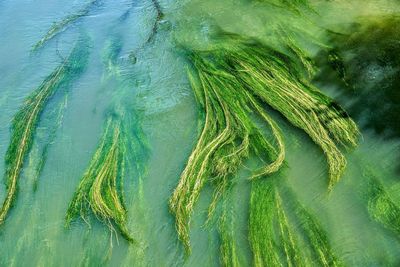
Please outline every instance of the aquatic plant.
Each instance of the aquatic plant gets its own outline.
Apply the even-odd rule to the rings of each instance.
[[[121,52],[122,48],[123,45],[121,36],[117,35],[116,35],[111,38],[107,40],[105,48],[103,49],[102,60],[103,63],[106,68],[106,72],[103,75],[103,80],[105,79],[109,79],[113,77],[116,77],[120,75],[120,67],[118,64],[118,58]]]
[[[294,208],[297,219],[300,225],[300,228],[303,233],[308,241],[312,253],[314,257],[318,262],[319,265],[324,266],[343,266],[342,262],[336,257],[331,246],[326,232],[321,225],[315,215],[304,207],[297,199],[294,193],[287,186],[286,188],[287,200]]]
[[[156,12],[156,18],[154,22],[149,36],[145,43],[146,44],[152,42],[154,38],[158,31],[160,22],[164,18],[164,14],[158,1],[156,0],[151,0]]]
[[[7,194],[0,211],[0,224],[3,223],[14,200],[17,190],[18,181],[26,158],[31,148],[37,126],[42,112],[46,105],[57,90],[63,86],[67,86],[70,82],[81,74],[86,66],[88,54],[87,38],[79,41],[75,46],[70,54],[61,65],[56,68],[43,82],[26,100],[13,119],[11,130],[12,131],[10,144],[6,153],[6,167],[5,178],[7,190]]]
[[[90,11],[93,7],[99,4],[101,0],[91,0],[90,2],[86,4],[83,8],[76,13],[67,16],[60,21],[59,22],[55,22],[43,37],[32,47],[32,51],[34,52],[41,48],[43,45],[52,39],[60,33],[66,30],[71,24],[75,22],[82,17],[86,16]]]
[[[190,78],[197,100],[205,114],[204,126],[196,146],[193,151],[181,176],[179,183],[170,200],[170,208],[176,219],[177,233],[189,252],[189,221],[195,203],[207,178],[215,185],[214,196],[210,206],[210,215],[212,215],[216,203],[227,187],[231,175],[235,173],[243,161],[252,153],[265,165],[252,173],[252,179],[264,176],[278,171],[283,163],[285,155],[283,138],[276,123],[268,114],[263,105],[267,105],[282,114],[290,123],[306,132],[315,143],[320,147],[327,157],[329,177],[329,190],[338,181],[346,165],[346,161],[337,144],[347,147],[355,147],[359,133],[356,125],[339,105],[310,84],[303,75],[302,67],[293,58],[257,41],[243,38],[232,34],[224,34],[221,38],[221,44],[209,50],[200,51],[187,48],[186,53],[193,66]],[[253,117],[258,116],[267,125],[275,141],[270,141]]]
[[[107,224],[111,231],[114,231],[113,223],[117,227],[122,236],[129,241],[133,243],[133,239],[130,235],[126,227],[126,208],[125,210],[122,194],[122,177],[124,176],[126,156],[126,133],[121,124],[120,120],[110,117],[107,122],[105,130],[98,147],[91,161],[89,166],[80,183],[69,206],[66,217],[67,227],[73,219],[80,216],[88,223],[87,216],[90,209],[95,214],[97,218]]]
[[[386,228],[392,231],[400,238],[400,208],[399,204],[395,202],[381,183],[378,178],[373,175],[371,171],[365,171],[364,176],[367,180],[367,191],[365,197],[368,202],[368,212],[372,219],[382,224]]]
[[[275,235],[275,231],[274,218],[276,213],[275,192],[275,185],[268,180],[264,179],[262,180],[254,181],[252,184],[252,190],[250,200],[249,236],[249,240],[253,256],[253,264],[256,266],[281,266],[278,246]]]
[[[400,137],[400,123],[398,114],[400,113],[400,96],[398,92],[398,85],[400,81],[400,45],[398,41],[400,17],[396,16],[384,16],[374,17],[360,17],[352,27],[346,27],[343,34],[330,34],[330,43],[332,48],[319,54],[316,59],[321,70],[316,78],[319,83],[330,86],[334,83],[344,99],[352,98],[348,111],[353,117],[361,122],[363,127],[370,129],[388,139]],[[385,108],[382,108],[382,103],[385,103]]]
[[[303,11],[306,10],[314,11],[310,4],[308,0],[296,0],[292,1],[288,0],[257,0],[258,2],[270,5],[274,7],[280,8],[285,10],[289,10],[298,14]]]
[[[122,100],[118,99],[110,109],[110,113],[100,141],[96,150],[86,171],[81,180],[67,211],[66,218],[66,226],[69,226],[72,221],[80,216],[85,222],[89,223],[88,217],[90,213],[94,214],[96,218],[107,225],[112,233],[117,229],[122,236],[129,242],[135,242],[134,238],[130,234],[126,225],[126,217],[127,217],[123,194],[123,180],[133,169],[139,177],[144,171],[143,155],[146,147],[142,133],[135,118],[131,112],[125,112],[122,104]],[[122,48],[121,36],[117,35],[107,41],[102,57],[105,68],[105,82],[110,80],[120,82],[120,67],[117,62],[118,57]]]
[[[304,257],[302,253],[293,229],[290,225],[282,202],[282,198],[277,190],[275,192],[275,200],[276,204],[275,207],[277,214],[277,220],[279,227],[279,233],[283,249],[285,255],[285,259],[289,267],[290,266],[307,266]]]
[[[56,125],[49,130],[49,135],[47,136],[47,140],[44,145],[40,153],[38,162],[35,169],[35,173],[33,189],[36,191],[38,181],[47,160],[49,148],[54,142],[56,138],[58,130],[61,127],[63,119],[65,109],[66,109],[68,98],[68,94],[66,94],[63,101],[57,111],[56,118],[55,117]]]
[[[286,186],[282,187],[286,190],[281,194],[279,189],[283,184],[277,180],[284,178],[277,175],[253,182],[252,187],[250,205],[249,238],[250,243],[253,254],[253,262],[255,266],[310,266],[311,263],[318,263],[318,266],[340,266],[343,264],[337,258],[333,252],[328,240],[327,235],[316,218],[298,201],[294,193]],[[287,212],[289,206],[292,213],[289,219]],[[285,206],[283,202],[287,202]],[[303,240],[302,244],[299,240]]]
[[[230,197],[232,192],[230,192],[224,196],[222,210],[218,220],[218,231],[220,242],[220,259],[222,266],[229,266],[236,267],[241,266],[239,259],[237,244],[235,233],[235,218],[232,207],[230,204],[232,200]]]

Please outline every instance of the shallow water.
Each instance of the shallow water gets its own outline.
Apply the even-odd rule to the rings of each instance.
[[[316,11],[308,11],[309,18],[295,18],[289,10],[266,4],[261,1],[160,0],[161,8],[165,14],[152,41],[146,44],[157,15],[151,0],[102,1],[91,9],[89,13],[45,45],[39,52],[32,54],[30,49],[46,32],[53,22],[84,7],[85,1],[2,0],[0,7],[0,174],[5,170],[4,158],[9,142],[11,120],[25,99],[62,60],[68,53],[81,33],[87,33],[92,40],[87,70],[72,85],[67,94],[57,93],[46,108],[39,123],[33,146],[20,179],[17,199],[5,223],[0,229],[0,266],[219,266],[219,243],[215,225],[204,226],[208,206],[212,192],[208,184],[203,190],[195,209],[191,226],[192,253],[187,259],[176,234],[173,217],[168,211],[168,202],[198,136],[199,126],[198,107],[186,76],[187,63],[179,46],[203,47],[217,45],[208,33],[219,29],[258,38],[279,50],[283,46],[273,33],[280,27],[300,33],[299,40],[312,58],[319,56],[322,48],[314,43],[329,44],[329,36],[325,35],[320,26],[344,33],[362,17],[400,14],[400,4],[395,1],[311,1]],[[361,126],[363,136],[358,147],[346,153],[348,165],[344,175],[331,193],[327,192],[328,179],[326,161],[322,152],[304,133],[288,124],[280,115],[271,111],[281,126],[287,145],[287,168],[283,171],[285,179],[305,206],[315,213],[326,231],[337,256],[349,266],[398,266],[400,262],[400,245],[398,237],[369,217],[363,195],[366,185],[363,173],[370,168],[400,204],[398,182],[399,137],[387,138],[365,126],[363,114],[353,114]],[[69,229],[64,228],[66,210],[76,188],[97,146],[109,109],[114,106],[121,106],[136,112],[149,148],[148,156],[141,158],[147,169],[140,177],[134,174],[124,180],[124,192],[128,213],[128,227],[138,244],[130,244],[93,218],[89,227],[83,220],[76,220]],[[248,210],[251,183],[247,180],[248,172],[244,166],[235,178],[236,184],[231,193],[235,232],[241,264],[245,267],[251,265],[251,253],[248,241]],[[117,75],[106,76],[110,73],[102,62],[103,52],[116,35],[123,43],[117,62]],[[54,126],[55,117],[61,106],[63,113],[62,120],[49,147],[48,157],[40,176],[36,181],[35,170],[38,158]],[[342,95],[340,86],[332,81],[322,83],[320,77],[316,82],[326,94],[336,97],[341,105],[350,109],[358,93],[349,96]],[[5,196],[5,185],[1,183],[0,200]],[[136,63],[129,59],[133,53]]]

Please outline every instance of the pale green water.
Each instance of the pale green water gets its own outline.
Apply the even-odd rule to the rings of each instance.
[[[284,26],[302,29],[322,43],[327,40],[318,26],[340,29],[355,21],[357,17],[388,14],[400,11],[400,5],[394,1],[315,1],[316,10],[320,13],[319,25],[308,19],[293,19],[288,11],[249,1],[170,0],[159,1],[165,16],[153,41],[142,48],[150,33],[156,14],[151,0],[131,1],[104,1],[60,35],[51,41],[37,54],[31,56],[30,49],[46,32],[52,23],[82,7],[84,1],[16,1],[2,0],[0,6],[0,172],[4,173],[4,157],[10,138],[10,121],[24,100],[61,61],[59,54],[66,56],[81,32],[87,32],[91,38],[91,52],[87,69],[69,91],[61,125],[49,150],[47,162],[39,179],[35,182],[34,163],[50,129],[54,126],[54,115],[64,98],[64,94],[57,94],[43,114],[31,153],[20,180],[18,197],[5,223],[0,229],[0,266],[219,266],[219,243],[215,227],[205,228],[204,224],[211,191],[208,187],[203,190],[191,226],[192,254],[185,260],[183,248],[177,239],[173,218],[168,209],[168,200],[178,182],[180,174],[196,141],[198,126],[198,108],[186,77],[186,64],[177,44],[201,47],[212,42],[207,34],[217,26],[227,31],[255,36],[276,47],[280,45],[271,32],[281,21]],[[315,213],[327,232],[336,254],[349,266],[398,266],[400,262],[400,243],[394,234],[370,219],[361,196],[365,183],[362,174],[366,167],[372,168],[387,187],[396,186],[400,142],[396,139],[385,139],[367,129],[362,129],[363,137],[358,148],[347,153],[348,167],[341,181],[329,195],[327,191],[327,170],[325,157],[306,135],[288,124],[278,115],[274,114],[280,122],[287,144],[287,168],[284,173],[300,200]],[[69,230],[64,228],[64,218],[70,200],[92,156],[101,135],[107,109],[114,105],[126,105],[137,113],[149,146],[149,159],[145,162],[147,169],[140,182],[134,175],[125,179],[125,194],[128,210],[128,227],[140,243],[130,245],[120,237],[112,236],[106,227],[94,219],[90,228],[81,220],[77,220]],[[243,267],[251,265],[251,255],[247,235],[250,182],[246,178],[247,172],[244,168],[238,176],[232,195],[236,234]],[[119,60],[121,79],[107,79],[101,57],[105,47],[116,34],[120,35],[123,44]],[[337,96],[338,87],[324,85],[324,93]],[[319,52],[315,45],[304,44],[313,56]],[[128,56],[133,50],[137,60],[135,64],[129,63]],[[5,186],[1,183],[0,199],[5,196]],[[351,98],[340,102],[346,107],[352,103]],[[119,19],[127,10],[131,11],[124,21]],[[393,188],[394,199],[400,200]]]

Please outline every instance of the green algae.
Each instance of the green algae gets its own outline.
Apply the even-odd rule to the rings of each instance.
[[[371,171],[366,171],[363,176],[367,179],[367,189],[366,193],[364,197],[368,201],[367,208],[369,214],[372,219],[380,223],[386,228],[394,233],[398,237],[400,237],[400,207],[398,203],[394,201],[391,196],[377,177],[373,175]]]
[[[190,251],[189,236],[189,223],[192,211],[204,184],[209,180],[214,186],[214,196],[210,206],[209,216],[211,216],[218,200],[224,194],[232,175],[236,173],[243,160],[254,154],[265,165],[252,173],[252,179],[271,174],[279,170],[283,163],[285,156],[284,142],[279,127],[264,109],[264,105],[268,105],[279,112],[293,125],[305,131],[316,144],[320,146],[328,159],[329,189],[338,181],[346,165],[346,161],[338,146],[355,147],[359,133],[356,125],[338,104],[307,82],[297,64],[303,64],[255,40],[247,39],[231,34],[222,34],[221,45],[211,49],[198,51],[193,49],[186,50],[187,56],[194,66],[189,77],[197,99],[204,113],[204,125],[196,146],[191,155],[183,172],[179,183],[170,200],[170,210],[175,215],[178,234],[188,252]],[[253,118],[254,115],[260,117],[267,126],[273,137],[272,143],[262,131]]]
[[[67,211],[66,221],[67,227],[72,220],[80,216],[88,223],[88,211],[93,211],[97,218],[107,224],[111,231],[114,231],[114,224],[123,237],[132,243],[134,240],[130,235],[126,226],[126,209],[121,195],[122,187],[122,179],[125,170],[126,152],[125,141],[126,143],[126,130],[122,129],[121,123],[117,120],[110,118],[107,123],[104,134],[87,170],[82,179]]]
[[[284,178],[277,175],[253,182],[251,194],[250,205],[249,239],[253,255],[253,262],[254,266],[310,266],[310,264],[318,264],[318,266],[343,266],[342,262],[336,257],[328,239],[327,234],[315,216],[299,202],[292,191],[278,180]],[[284,189],[284,193],[280,193],[282,185]],[[291,211],[290,217],[287,211]]]
[[[400,137],[400,131],[398,115],[400,111],[400,96],[398,88],[400,73],[400,45],[398,41],[400,20],[397,15],[377,17],[373,16],[358,18],[356,22],[346,27],[343,34],[331,34],[330,41],[332,48],[319,54],[317,60],[322,69],[315,79],[322,84],[334,84],[342,94],[341,99],[352,99],[351,103],[348,108],[349,113],[356,119],[363,122],[361,126],[389,139]],[[385,109],[381,107],[382,102],[386,103]]]
[[[67,106],[68,96],[67,92],[66,94],[63,101],[59,107],[57,111],[56,118],[55,117],[56,125],[50,129],[50,133],[48,135],[47,140],[44,145],[39,155],[39,159],[36,165],[35,172],[35,176],[33,182],[33,187],[34,191],[36,191],[38,186],[39,177],[41,176],[42,172],[48,157],[48,152],[52,144],[54,143],[57,136],[57,132],[61,127],[63,121],[64,113],[65,110]]]
[[[7,189],[7,194],[0,211],[0,224],[4,223],[9,210],[11,207],[17,192],[18,181],[26,158],[30,151],[40,117],[47,104],[60,87],[68,85],[84,71],[87,62],[88,54],[88,39],[85,38],[77,42],[77,43],[70,54],[61,65],[54,70],[32,94],[28,97],[19,111],[14,117],[11,130],[12,132],[10,144],[6,154],[6,169],[5,178]]]
[[[75,22],[79,19],[87,15],[93,7],[99,4],[100,0],[91,0],[84,8],[73,14],[67,16],[60,21],[54,23],[44,36],[32,47],[32,51],[34,52],[38,50],[42,47],[49,41],[65,30]]]
[[[139,127],[138,117],[131,113],[132,108],[126,109],[123,106],[123,101],[118,98],[116,102],[110,109],[101,139],[87,169],[80,182],[67,211],[66,218],[66,226],[68,227],[72,221],[80,217],[89,224],[89,215],[93,214],[98,220],[107,225],[110,230],[111,234],[118,231],[129,243],[138,242],[129,232],[127,225],[127,211],[124,198],[123,182],[129,173],[133,172],[137,175],[140,182],[145,171],[144,161],[142,156],[147,147],[145,143],[145,139]],[[122,47],[121,36],[116,35],[112,38],[108,39],[103,50],[102,59],[105,69],[103,82],[110,81],[116,81],[121,84],[120,66],[118,60]]]

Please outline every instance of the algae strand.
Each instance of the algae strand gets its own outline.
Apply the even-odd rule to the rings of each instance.
[[[284,141],[278,125],[264,107],[268,106],[278,111],[293,125],[303,130],[325,153],[328,164],[329,179],[328,188],[331,189],[341,176],[346,165],[345,158],[338,146],[352,147],[356,145],[359,133],[356,125],[339,105],[310,84],[304,76],[299,65],[303,64],[296,53],[291,57],[257,41],[231,34],[221,34],[222,45],[206,50],[185,49],[185,53],[193,65],[189,77],[204,118],[204,125],[196,145],[190,156],[179,182],[170,200],[170,210],[175,216],[178,235],[188,252],[190,251],[189,236],[189,223],[193,208],[205,183],[209,180],[214,186],[214,196],[210,206],[209,216],[211,216],[218,200],[224,193],[231,178],[237,171],[244,160],[253,154],[265,165],[254,171],[251,178],[258,178],[278,171],[284,162],[285,154]],[[254,116],[259,117],[267,127],[273,138],[272,142],[256,122]]]
[[[71,24],[75,22],[82,17],[87,16],[90,11],[93,7],[99,4],[101,0],[92,0],[84,6],[82,9],[75,13],[67,16],[60,21],[54,23],[44,36],[32,47],[32,52],[34,52],[38,50],[42,47],[49,41],[59,34],[67,29]]]
[[[31,148],[37,126],[40,116],[47,104],[54,94],[61,86],[68,85],[71,81],[82,73],[86,65],[88,56],[88,50],[87,39],[86,38],[77,42],[71,53],[60,66],[56,68],[30,96],[26,100],[21,108],[14,117],[11,129],[11,139],[10,144],[6,153],[6,168],[5,177],[7,192],[6,197],[2,205],[0,212],[0,225],[4,222],[15,198],[19,178],[26,158]]]
[[[123,237],[130,242],[135,241],[130,235],[126,226],[126,211],[121,194],[122,186],[121,188],[122,179],[125,170],[126,152],[124,143],[126,142],[124,129],[121,128],[121,121],[109,118],[103,136],[86,172],[85,173],[69,206],[66,217],[66,225],[68,226],[76,217],[80,216],[88,223],[87,216],[89,211],[93,212],[99,220],[103,221],[113,231],[115,225]]]

